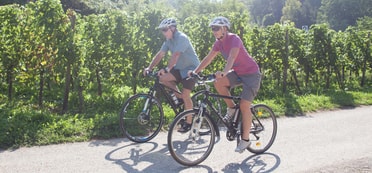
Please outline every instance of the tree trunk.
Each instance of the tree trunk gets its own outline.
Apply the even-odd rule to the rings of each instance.
[[[84,109],[84,103],[83,90],[83,86],[81,84],[80,80],[76,80],[78,81],[78,89],[79,105],[79,112],[82,113],[83,113]]]
[[[133,94],[136,94],[137,92],[137,82],[138,84],[137,79],[137,74],[133,69],[132,74],[132,88]]]
[[[67,112],[68,111],[69,95],[71,89],[72,79],[72,69],[71,71],[72,66],[71,57],[74,57],[73,44],[73,42],[71,41],[69,46],[70,46],[68,53],[69,53],[67,57],[68,58],[67,62],[66,73],[65,79],[66,77],[65,87],[65,91],[64,95],[62,112],[63,114]],[[67,14],[71,23],[71,27],[73,33],[74,31],[76,17],[74,13],[71,9],[68,9]],[[73,35],[72,36],[73,38]]]
[[[344,83],[343,78],[342,80],[342,75],[340,71],[336,65],[335,64],[335,69],[334,70],[336,74],[337,82],[339,86],[339,88],[343,90],[345,88],[344,85],[345,87]]]
[[[287,91],[287,79],[288,75],[289,61],[288,63],[289,55],[289,50],[288,45],[289,47],[289,42],[288,29],[286,30],[285,41],[285,54],[283,60],[283,93],[286,93]]]
[[[308,64],[304,65],[309,68],[306,68],[306,70],[305,75],[306,73],[305,80],[305,87],[307,88],[309,84],[310,76],[310,68]]]
[[[327,70],[326,77],[326,89],[329,89],[331,85],[332,68],[332,67],[334,64],[332,62],[332,52],[331,54],[332,47],[331,42],[331,38],[330,34],[328,34],[326,46],[326,62],[327,60],[326,66]]]
[[[7,74],[8,90],[8,100],[11,101],[12,99],[13,91],[12,93],[13,89],[13,67],[12,67],[7,70]]]
[[[299,82],[298,77],[297,79],[297,75],[295,70],[291,70],[292,75],[295,81],[296,87],[299,94],[302,94],[301,88]]]
[[[325,78],[326,84],[325,88],[328,89],[330,88],[330,83],[331,69],[330,65],[328,64],[326,68],[327,68],[327,71],[325,76],[326,80]]]
[[[63,103],[62,114],[66,113],[68,110],[69,95],[70,91],[71,77],[71,66],[70,62],[68,62],[66,70],[66,76],[65,89]]]
[[[40,75],[39,88],[39,92],[38,103],[39,107],[42,107],[43,105],[43,97],[44,81],[44,74],[45,70],[43,69],[40,70]]]
[[[368,34],[368,41],[366,47],[366,51],[363,62],[362,75],[362,77],[360,85],[362,88],[365,84],[365,79],[367,67],[367,59],[368,59],[372,58],[370,56],[370,31]]]
[[[97,87],[98,91],[98,96],[102,97],[102,86],[99,72],[100,72],[99,68],[97,68],[96,71],[97,85],[98,89]]]

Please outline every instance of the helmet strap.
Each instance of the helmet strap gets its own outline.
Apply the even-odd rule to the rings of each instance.
[[[227,28],[226,30],[222,32],[222,36],[216,39],[219,40],[220,40],[224,38],[227,32]],[[226,27],[222,27],[221,29],[225,28]]]
[[[172,37],[174,38],[174,34],[177,30],[177,28],[173,26],[171,26],[170,29],[172,33]]]

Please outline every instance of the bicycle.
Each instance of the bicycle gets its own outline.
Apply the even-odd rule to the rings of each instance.
[[[198,106],[192,110],[185,111],[178,114],[171,124],[168,133],[167,141],[169,150],[172,157],[179,163],[186,166],[194,166],[204,161],[210,155],[215,143],[215,137],[220,135],[219,132],[219,128],[211,117],[209,110],[219,118],[227,129],[226,135],[227,141],[233,141],[236,139],[238,145],[241,135],[241,113],[239,108],[239,104],[236,105],[235,113],[231,120],[225,120],[222,114],[217,111],[213,106],[210,100],[212,98],[222,98],[231,99],[238,103],[239,103],[240,97],[236,96],[226,96],[213,93],[207,88],[202,91],[204,98],[198,102]],[[261,154],[268,150],[272,145],[275,139],[277,131],[277,123],[275,115],[271,108],[263,104],[256,104],[251,106],[252,116],[252,126],[250,130],[250,137],[251,145],[246,149],[249,151],[256,154]],[[192,121],[191,130],[185,133],[177,132],[181,121],[181,120],[187,116],[193,116]],[[213,82],[215,79],[215,75],[203,76],[193,75],[192,77],[197,80],[199,85],[205,85],[209,82]]]
[[[119,115],[120,119],[119,124],[122,131],[126,137],[130,140],[134,142],[141,143],[147,142],[154,138],[160,131],[163,126],[164,122],[164,114],[161,100],[157,98],[157,94],[164,96],[165,100],[169,105],[176,115],[183,111],[183,99],[177,99],[172,93],[176,93],[180,94],[180,92],[166,86],[160,83],[157,74],[153,72],[149,72],[147,76],[155,80],[154,84],[147,93],[142,93],[136,94],[127,99],[122,108]],[[194,104],[198,99],[202,92],[196,92],[192,97]],[[220,107],[219,100],[217,106]]]

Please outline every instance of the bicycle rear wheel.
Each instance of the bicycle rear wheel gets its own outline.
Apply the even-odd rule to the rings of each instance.
[[[256,154],[260,154],[263,153],[269,149],[272,145],[276,137],[277,131],[277,124],[276,117],[274,113],[271,109],[271,108],[263,104],[258,104],[253,106],[253,108],[251,108],[252,112],[252,126],[250,132],[250,137],[251,145],[246,149],[249,151]]]
[[[129,98],[124,105],[120,113],[120,126],[123,132],[128,139],[134,142],[141,143],[146,142],[150,140],[156,136],[159,132],[164,122],[164,116],[162,107],[160,103],[157,99],[150,95],[146,94],[138,94]]]
[[[207,115],[199,116],[199,111],[196,109],[183,112],[176,116],[176,117],[170,126],[168,133],[168,146],[171,156],[179,163],[186,166],[193,166],[198,164],[204,161],[208,157],[212,150],[214,145],[215,137],[215,130],[211,118]],[[178,130],[181,126],[183,120],[188,116],[192,116],[193,121],[190,132],[182,133],[178,132]]]

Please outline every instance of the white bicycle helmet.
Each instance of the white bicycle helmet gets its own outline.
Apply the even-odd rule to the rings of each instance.
[[[230,28],[230,23],[228,19],[224,17],[220,16],[215,18],[214,18],[210,24],[209,23],[209,27],[216,26],[226,26],[229,30]]]
[[[165,19],[159,24],[158,28],[160,28],[158,29],[165,28],[172,26],[177,26],[177,24],[176,20],[172,18],[167,18],[169,19]]]

